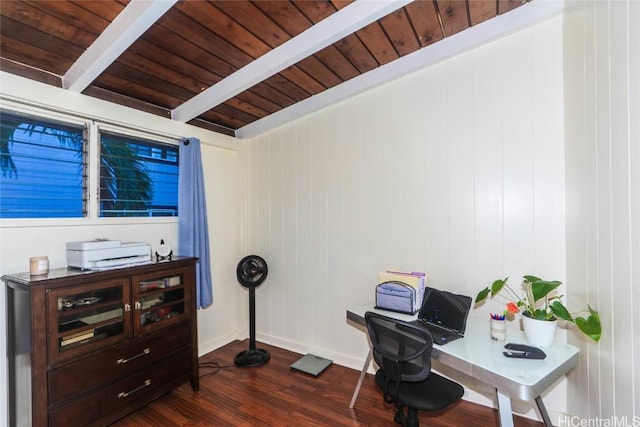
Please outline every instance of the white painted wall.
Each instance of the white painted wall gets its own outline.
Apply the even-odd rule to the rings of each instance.
[[[270,264],[270,276],[258,291],[257,321],[259,338],[303,353],[311,351],[357,369],[361,367],[368,348],[365,334],[345,322],[345,308],[373,298],[378,272],[391,268],[427,272],[429,285],[472,295],[498,277],[536,274],[549,279],[565,280],[565,213],[563,119],[562,18],[558,17],[478,48],[351,99],[251,140],[248,146],[248,240],[250,249],[265,257]],[[491,391],[463,377],[468,399],[491,405]],[[546,399],[551,412],[566,411],[565,383],[561,381]],[[470,322],[500,308],[490,305],[473,313]],[[516,405],[519,410],[536,417],[528,405]]]
[[[568,412],[590,419],[595,426],[595,419],[615,420],[620,425],[640,424],[640,271],[640,27],[640,2],[633,0],[612,1],[574,1],[565,19],[567,202],[567,277],[572,286],[568,288],[568,299],[582,305],[588,300],[599,306],[603,324],[603,338],[599,345],[577,342],[581,347],[580,365],[570,376]]]
[[[243,253],[241,240],[242,218],[237,214],[243,210],[243,162],[241,152],[244,142],[188,125],[182,125],[160,117],[139,112],[0,72],[1,105],[37,110],[35,104],[72,114],[79,114],[139,129],[175,136],[195,136],[201,139],[211,242],[211,261],[214,289],[212,306],[198,312],[199,340],[199,353],[204,354],[238,337],[242,338],[247,335],[247,320],[243,289],[238,285],[235,276],[235,268],[237,261]],[[162,237],[172,247],[177,247],[177,219],[141,219],[84,219],[72,221],[50,221],[0,220],[0,275],[28,271],[30,255],[48,255],[52,268],[66,267],[65,241],[91,240],[98,237],[130,241],[150,242],[154,251]],[[0,382],[1,396],[6,396],[6,319],[4,313],[0,318]],[[7,414],[6,401],[3,397],[0,401],[0,425],[5,425]],[[3,284],[0,294],[0,307],[4,307],[6,295]]]

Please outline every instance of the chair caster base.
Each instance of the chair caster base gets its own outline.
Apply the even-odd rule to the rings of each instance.
[[[410,408],[409,407],[408,414],[405,415],[403,411],[401,414],[402,409],[398,409],[394,417],[394,422],[405,427],[419,427],[419,420],[417,411]]]

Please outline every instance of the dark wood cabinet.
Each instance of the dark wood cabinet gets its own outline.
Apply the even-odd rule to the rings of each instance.
[[[196,257],[178,257],[173,260],[107,271],[91,272],[65,268],[52,270],[45,276],[31,276],[27,273],[2,276],[7,288],[7,341],[9,376],[9,413],[11,425],[53,426],[94,426],[107,425],[168,392],[188,379],[194,391],[199,389],[198,370],[195,271]]]

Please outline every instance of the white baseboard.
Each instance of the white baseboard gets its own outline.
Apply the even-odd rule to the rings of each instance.
[[[363,353],[362,357],[356,357],[324,348],[314,346],[265,334],[260,334],[257,340],[261,342],[291,351],[302,355],[310,353],[332,360],[336,364],[360,371],[361,370],[367,353]],[[370,367],[368,372],[374,373],[373,369]]]
[[[198,356],[200,357],[217,349],[237,339],[242,340],[247,337],[241,337],[233,333],[231,333],[206,342],[199,341],[198,346]]]

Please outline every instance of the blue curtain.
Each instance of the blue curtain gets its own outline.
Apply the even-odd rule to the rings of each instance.
[[[197,301],[198,308],[208,307],[212,302],[212,287],[206,205],[204,180],[199,139],[195,138],[186,138],[180,141],[179,160],[179,198],[178,213],[179,217],[178,236],[178,255],[199,257],[199,262],[196,267]]]

